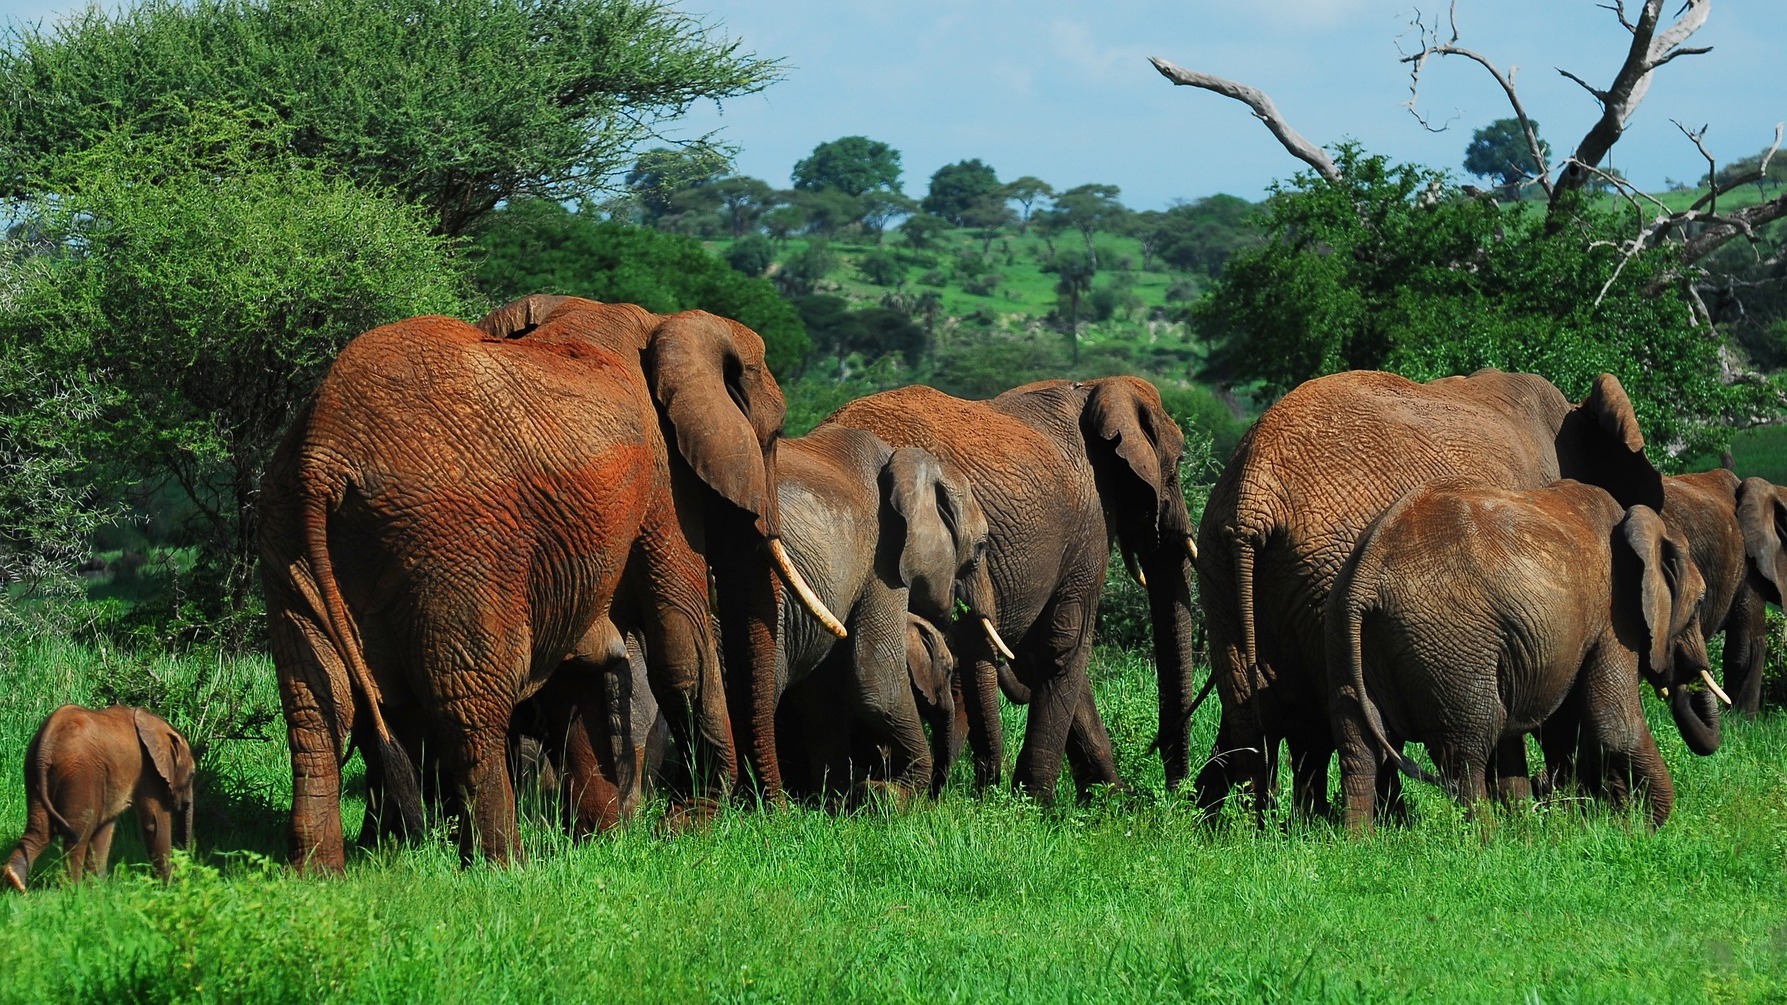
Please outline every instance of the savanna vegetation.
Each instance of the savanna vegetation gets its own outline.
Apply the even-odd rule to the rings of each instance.
[[[1425,379],[1488,365],[1542,372],[1574,399],[1602,369],[1626,381],[1659,467],[1708,467],[1729,449],[1739,472],[1787,482],[1781,373],[1787,366],[1787,233],[1776,220],[1684,264],[1681,249],[1717,224],[1685,219],[1661,233],[1613,176],[1534,188],[1550,146],[1511,119],[1479,129],[1461,163],[1491,189],[1346,144],[1257,203],[1219,194],[1138,212],[1115,186],[1007,176],[969,151],[922,182],[904,177],[899,150],[865,135],[820,143],[782,185],[733,173],[723,145],[667,141],[659,130],[695,101],[757,92],[788,70],[658,0],[148,1],[7,30],[0,68],[0,183],[10,223],[0,254],[0,773],[0,842],[23,826],[22,750],[41,717],[61,702],[149,704],[186,732],[200,752],[199,849],[164,888],[133,864],[112,880],[0,900],[0,1000],[525,999],[1174,1000],[1770,1001],[1787,999],[1787,727],[1778,713],[1732,725],[1717,757],[1689,758],[1672,728],[1657,729],[1681,798],[1665,830],[1569,800],[1475,819],[1418,785],[1415,824],[1351,840],[1326,823],[1209,824],[1161,783],[1144,595],[1115,566],[1101,613],[1094,681],[1129,789],[1049,808],[1003,791],[975,793],[964,766],[938,801],[896,811],[730,808],[711,827],[667,838],[655,803],[630,830],[572,846],[534,805],[525,867],[461,870],[445,837],[360,853],[339,882],[297,879],[281,863],[290,786],[284,725],[265,645],[253,543],[259,472],[293,413],[346,340],[371,327],[426,312],[468,316],[537,290],[727,314],[763,334],[797,436],[852,397],[913,382],[978,399],[1031,380],[1131,373],[1151,379],[1192,443],[1184,479],[1194,506],[1257,411],[1303,379],[1351,367],[1387,368]],[[1713,199],[1727,212],[1777,200],[1782,169],[1764,151],[1653,197],[1673,213]],[[1193,749],[1208,749],[1215,716],[1200,712]],[[344,817],[359,819],[356,756]],[[115,858],[140,864],[143,850],[126,836]]]

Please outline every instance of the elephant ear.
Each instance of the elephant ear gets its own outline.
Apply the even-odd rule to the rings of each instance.
[[[161,718],[146,710],[137,707],[132,713],[135,729],[140,743],[157,773],[176,795],[189,790],[192,780],[193,760],[184,738]]]
[[[1787,540],[1787,502],[1783,501],[1781,489],[1762,478],[1752,477],[1743,480],[1737,492],[1737,509],[1747,557],[1759,573],[1774,589],[1775,595],[1769,599],[1778,604],[1787,596],[1787,553],[1783,549],[1783,542]]]
[[[883,491],[890,506],[903,520],[905,529],[900,545],[898,572],[901,582],[911,590],[914,605],[932,609],[920,612],[932,616],[947,616],[957,563],[956,528],[960,526],[962,515],[943,484],[941,463],[924,449],[908,447],[895,450],[883,468]]]
[[[1114,377],[1095,382],[1082,415],[1082,430],[1089,443],[1095,440],[1109,445],[1116,458],[1153,493],[1153,527],[1158,530],[1166,492],[1165,478],[1170,464],[1175,464],[1183,450],[1183,434],[1161,406],[1157,391],[1144,381],[1129,377]]]
[[[1667,674],[1670,669],[1671,639],[1686,628],[1696,609],[1703,589],[1685,542],[1669,535],[1661,517],[1647,506],[1635,506],[1630,509],[1622,525],[1623,538],[1639,559],[1641,568],[1639,588],[1640,606],[1647,634],[1647,665],[1652,671]]]
[[[478,321],[475,326],[491,337],[504,339],[521,337],[541,325],[552,312],[572,297],[536,293],[510,302],[493,310]]]
[[[645,364],[647,379],[674,432],[677,450],[700,480],[726,500],[758,517],[759,527],[768,536],[771,503],[764,445],[754,423],[753,410],[769,404],[753,400],[747,362],[740,354],[731,325],[721,318],[697,310],[665,317],[652,336]],[[780,415],[773,425],[779,434]]]
[[[1662,477],[1644,454],[1644,438],[1629,397],[1616,376],[1605,372],[1596,378],[1590,394],[1566,415],[1557,433],[1556,449],[1561,476],[1599,486],[1609,492],[1625,508],[1641,505],[1660,511],[1665,504]]]

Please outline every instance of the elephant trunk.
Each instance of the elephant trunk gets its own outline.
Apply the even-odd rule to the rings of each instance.
[[[716,576],[722,648],[732,725],[738,748],[753,770],[762,796],[772,800],[781,794],[782,784],[775,744],[775,710],[777,699],[777,609],[780,584],[764,549],[745,546],[755,535],[742,519],[723,534],[709,536],[716,542],[709,557]]]
[[[1143,567],[1147,577],[1159,696],[1159,729],[1157,740],[1169,789],[1176,787],[1188,774],[1190,715],[1194,707],[1194,636],[1190,590],[1192,564],[1183,547],[1157,549]]]
[[[1718,706],[1715,697],[1708,691],[1690,691],[1685,685],[1672,688],[1669,701],[1672,717],[1686,744],[1696,754],[1704,756],[1715,753],[1721,744],[1721,726]]]

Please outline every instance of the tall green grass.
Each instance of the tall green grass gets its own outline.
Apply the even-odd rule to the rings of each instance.
[[[574,846],[550,828],[527,828],[527,865],[461,870],[445,838],[352,856],[344,879],[298,879],[279,864],[289,781],[281,727],[203,744],[199,851],[165,888],[147,876],[137,844],[120,840],[117,873],[106,881],[65,887],[51,868],[30,895],[0,897],[1,1001],[596,1001],[1521,1001],[1787,1001],[1787,719],[1728,724],[1724,749],[1711,759],[1690,757],[1661,713],[1655,726],[1678,785],[1676,813],[1657,834],[1635,819],[1561,804],[1470,818],[1430,789],[1412,784],[1416,822],[1355,840],[1325,823],[1205,824],[1183,796],[1164,793],[1152,739],[1154,684],[1145,658],[1103,651],[1094,665],[1100,702],[1131,788],[1079,805],[1044,807],[1003,790],[976,796],[960,774],[939,802],[837,815],[806,808],[725,811],[709,828],[665,838],[653,825],[658,805],[631,829]],[[45,641],[12,652],[0,696],[0,841],[22,827],[21,753],[40,716],[66,697],[91,698],[132,667],[90,647]],[[194,683],[248,681],[262,699],[272,699],[271,667],[261,659],[206,663],[197,657],[157,665]],[[1199,745],[1208,745],[1215,708],[1198,713]]]

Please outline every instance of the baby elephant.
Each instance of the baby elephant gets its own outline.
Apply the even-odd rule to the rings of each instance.
[[[1467,804],[1487,797],[1486,773],[1499,758],[1498,773],[1524,773],[1524,737],[1570,699],[1610,769],[1632,779],[1659,827],[1672,809],[1673,786],[1640,706],[1641,679],[1667,698],[1688,744],[1705,753],[1718,745],[1717,711],[1707,694],[1686,689],[1709,665],[1697,609],[1706,586],[1683,537],[1646,506],[1624,511],[1603,489],[1567,480],[1530,491],[1491,490],[1448,479],[1413,490],[1385,512],[1360,540],[1330,595],[1326,621],[1331,716],[1340,758],[1348,827],[1370,827],[1380,784],[1390,793],[1395,768],[1435,782],[1400,753],[1403,739],[1425,742],[1449,790]]]
[[[8,884],[21,891],[25,890],[32,862],[52,838],[52,826],[66,841],[69,877],[105,873],[116,820],[125,809],[134,806],[148,855],[163,880],[170,876],[169,844],[185,849],[191,842],[195,764],[188,742],[162,718],[144,709],[120,706],[96,710],[66,704],[48,716],[28,746],[25,764],[28,827],[0,873]]]
[[[967,735],[968,722],[966,708],[957,698],[960,686],[956,671],[957,665],[945,634],[927,619],[909,612],[905,642],[908,670],[919,715],[930,728],[933,774],[930,788],[933,798],[941,793],[950,769]]]

